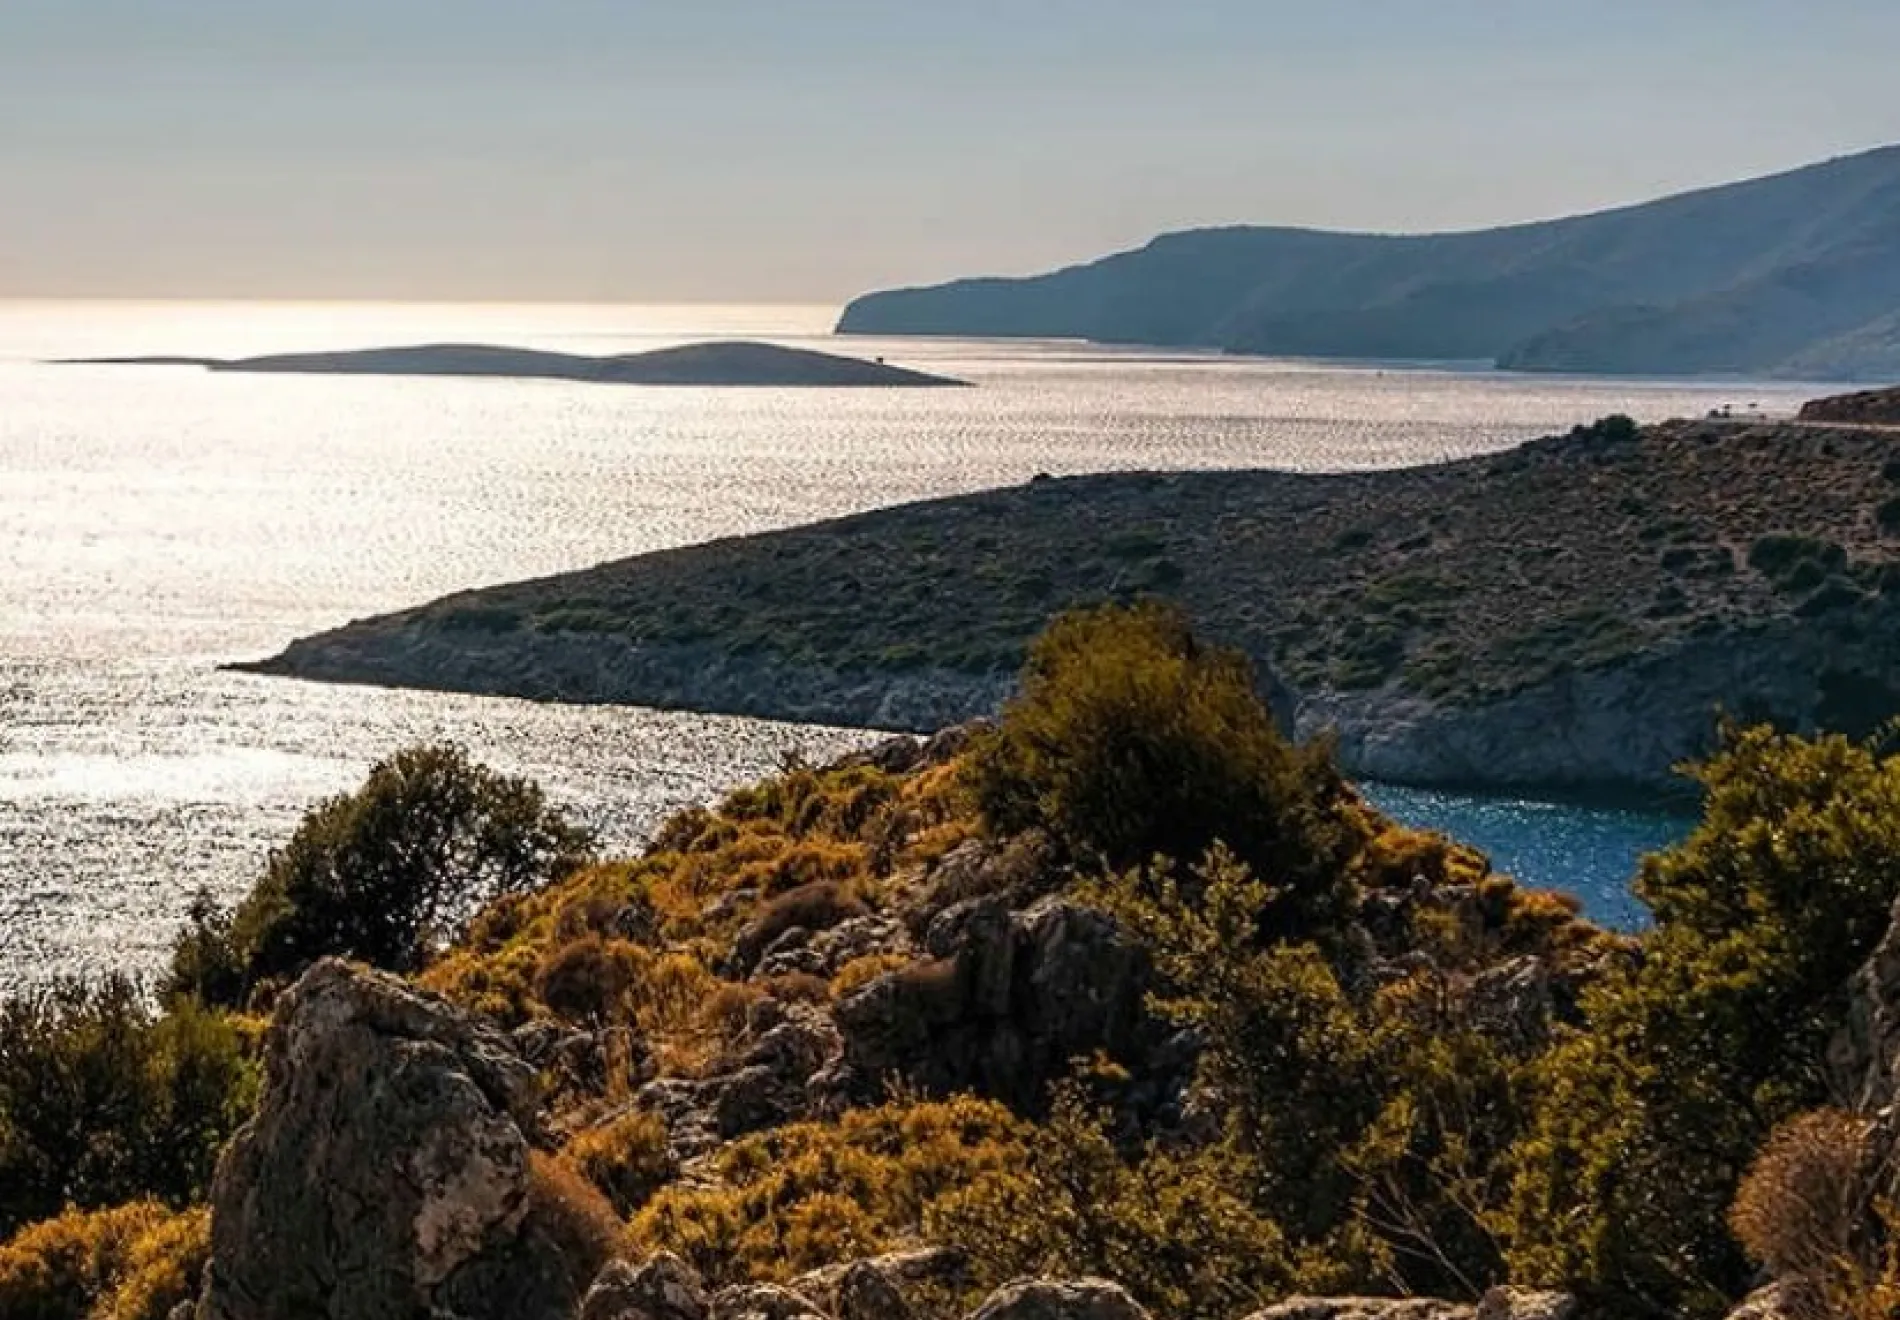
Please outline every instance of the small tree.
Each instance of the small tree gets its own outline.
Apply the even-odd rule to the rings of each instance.
[[[391,971],[414,972],[449,942],[476,911],[502,895],[540,887],[579,866],[591,850],[591,838],[548,804],[540,788],[526,779],[503,776],[473,762],[457,747],[427,746],[406,749],[375,766],[361,789],[331,798],[308,813],[286,848],[272,855],[264,875],[233,916],[228,934],[247,989],[263,981],[289,978],[323,956],[348,956]],[[206,947],[220,936],[215,920],[198,920],[180,947],[192,964],[175,966],[174,985],[189,988],[193,979],[228,985],[229,977],[205,977],[202,969],[221,965]]]
[[[1275,910],[1294,926],[1330,925],[1343,909],[1345,863],[1356,841],[1342,805],[1346,794],[1326,746],[1295,747],[1281,735],[1256,691],[1250,666],[1241,652],[1198,643],[1179,611],[1156,603],[1073,612],[1056,620],[1034,645],[1024,674],[1023,691],[973,758],[972,778],[980,806],[993,829],[1006,833],[1041,826],[1112,871],[1144,866],[1160,855],[1191,865],[1218,841],[1282,894]]]

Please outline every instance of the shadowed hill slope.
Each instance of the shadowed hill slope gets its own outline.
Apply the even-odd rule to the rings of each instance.
[[[1209,347],[1259,354],[1359,358],[1495,360],[1518,369],[1672,374],[1724,372],[1829,378],[1900,374],[1900,344],[1890,323],[1900,290],[1900,148],[1886,148],[1788,173],[1582,217],[1474,232],[1399,236],[1245,227],[1166,234],[1139,250],[1034,278],[975,280],[867,295],[848,306],[838,328],[845,333],[1015,335]]]

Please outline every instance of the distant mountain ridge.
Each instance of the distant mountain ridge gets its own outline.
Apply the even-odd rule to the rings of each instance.
[[[1595,214],[1480,231],[1406,236],[1238,226],[1167,234],[1134,251],[1028,279],[966,279],[941,286],[869,294],[846,307],[839,333],[1048,337],[1205,348],[1280,356],[1492,361],[1511,369],[1640,374],[1740,374],[1822,378],[1900,378],[1900,147],[1888,147],[1784,173]]]

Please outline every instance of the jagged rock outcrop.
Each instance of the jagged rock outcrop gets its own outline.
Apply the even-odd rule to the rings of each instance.
[[[659,1253],[639,1267],[621,1259],[608,1263],[585,1296],[577,1320],[706,1320],[712,1306],[698,1275],[689,1265],[670,1253]]]
[[[213,1184],[213,1245],[198,1320],[456,1320],[567,1320],[598,1262],[581,1259],[538,1220],[531,1156],[537,1102],[535,1073],[497,1032],[396,979],[330,959],[312,968],[281,1000],[265,1045],[266,1080],[257,1113],[226,1150]]]
[[[971,1316],[969,1320],[1149,1320],[1149,1313],[1115,1282],[1094,1278],[1074,1280],[1030,1279],[1015,1282],[993,1293]]]
[[[813,1006],[766,999],[752,1006],[742,1042],[721,1068],[702,1078],[663,1077],[648,1084],[636,1094],[636,1104],[661,1114],[667,1123],[670,1153],[682,1163],[714,1150],[725,1141],[806,1117],[814,1110],[814,1078],[839,1058],[843,1043],[829,1014]]]
[[[839,1064],[816,1082],[841,1099],[871,1099],[894,1076],[937,1094],[973,1088],[1025,1110],[1043,1103],[1049,1083],[1067,1072],[1073,1060],[1102,1050],[1131,1065],[1150,1094],[1131,1097],[1132,1105],[1153,1109],[1173,1098],[1192,1059],[1171,1030],[1146,1012],[1145,998],[1150,982],[1149,958],[1138,943],[1106,915],[1062,897],[1045,898],[1018,912],[1004,894],[955,903],[933,919],[922,943],[929,958],[885,976],[838,1004],[833,1012],[844,1042]]]

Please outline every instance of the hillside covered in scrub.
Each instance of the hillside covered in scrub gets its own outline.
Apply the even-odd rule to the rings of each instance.
[[[1393,782],[1533,788],[1669,788],[1677,764],[1712,747],[1717,710],[1798,730],[1869,731],[1900,712],[1900,433],[1874,428],[1686,420],[1643,429],[1617,417],[1508,452],[1439,466],[1326,476],[1247,471],[1108,475],[1052,480],[631,559],[561,576],[465,593],[296,642],[259,671],[326,680],[691,709],[921,732],[995,711],[1010,692],[1027,643],[1051,616],[1070,607],[1156,596],[1180,602],[1212,637],[1249,654],[1283,726],[1301,738],[1331,730],[1350,773]]]
[[[1463,233],[1395,235],[1244,226],[1166,234],[1139,249],[1027,279],[963,279],[942,286],[868,293],[845,308],[840,333],[1070,338],[1296,357],[1489,361],[1510,369],[1654,375],[1716,373],[1812,380],[1893,379],[1900,366],[1900,147],[1889,147],[1770,176],[1584,216]]]
[[[198,903],[155,1003],[121,983],[48,987],[0,1009],[0,1316],[49,1320],[1242,1320],[1711,1320],[1748,1301],[1751,1320],[1885,1320],[1899,1303],[1900,1094],[1900,760],[1870,744],[1737,731],[1704,770],[1705,818],[1690,840],[1646,862],[1636,883],[1657,924],[1639,939],[1594,929],[1567,900],[1521,889],[1467,847],[1395,826],[1365,806],[1319,747],[1280,736],[1239,653],[1203,645],[1171,611],[1149,606],[1066,616],[1035,647],[1019,697],[997,723],[890,742],[827,767],[799,766],[668,822],[639,856],[607,859],[536,789],[439,747],[405,750],[311,813],[234,910]]]

